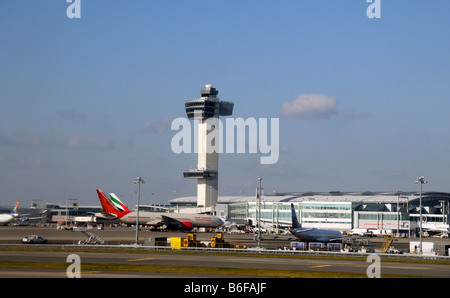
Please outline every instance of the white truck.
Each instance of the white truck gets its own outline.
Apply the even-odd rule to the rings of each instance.
[[[363,237],[364,236],[372,236],[372,232],[370,230],[361,228],[356,228],[351,230],[350,235],[354,235]]]
[[[432,255],[436,255],[436,252],[435,243],[431,242],[422,242],[422,255],[427,255],[431,256]],[[420,242],[418,241],[412,241],[411,240],[409,250],[410,248],[410,253],[415,254],[420,254]]]

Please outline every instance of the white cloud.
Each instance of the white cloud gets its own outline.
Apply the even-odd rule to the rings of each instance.
[[[23,148],[40,148],[45,147],[50,144],[54,143],[52,139],[45,134],[37,131],[31,130],[25,130],[27,131],[11,133],[9,136],[5,135],[0,135],[0,145],[5,146]]]
[[[113,143],[110,139],[106,137],[102,138],[96,137],[85,137],[77,136],[73,135],[75,136],[70,136],[67,145],[71,148],[90,148],[107,149],[114,148]]]
[[[58,113],[63,119],[73,121],[82,121],[86,119],[86,115],[83,113],[78,112],[73,110],[65,110],[63,111],[59,111]]]
[[[164,118],[161,120],[154,121],[152,122],[148,122],[142,127],[140,131],[144,133],[151,132],[157,133],[159,135],[163,134],[166,131],[170,129],[170,126],[173,120],[172,118]]]
[[[29,149],[40,148],[49,148],[53,147],[66,148],[86,148],[109,149],[114,148],[114,143],[112,139],[107,137],[86,137],[75,135],[70,136],[68,139],[63,140],[51,137],[43,133],[32,130],[27,130],[22,132],[15,132],[8,135],[0,134],[0,146],[8,147]]]
[[[287,102],[282,104],[282,115],[289,118],[295,118],[314,119],[318,118],[322,119],[330,117],[330,116],[338,113],[336,100],[334,98],[324,94],[301,94],[295,100],[291,102]]]
[[[35,169],[41,169],[49,166],[49,163],[43,160],[44,159],[35,158],[27,156],[16,157],[8,156],[0,156],[0,166],[3,168],[11,169],[15,170],[20,169],[28,169],[26,170]]]

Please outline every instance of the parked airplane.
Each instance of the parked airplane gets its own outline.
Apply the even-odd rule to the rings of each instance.
[[[0,225],[8,225],[11,221],[15,220],[15,224],[20,225],[28,225],[30,220],[35,220],[44,218],[42,217],[44,216],[34,217],[28,217],[32,214],[20,214],[18,213],[18,209],[19,201],[17,201],[11,213],[7,214],[0,214]],[[47,211],[43,211],[42,213],[41,211],[41,215],[45,213]]]
[[[223,225],[223,221],[219,218],[214,216],[201,214],[166,213],[158,212],[151,212],[139,211],[139,224],[158,227],[161,226],[165,226],[169,229],[176,230],[190,230],[195,227],[203,227],[214,228]],[[94,214],[98,217],[106,219],[115,220],[128,224],[136,224],[137,212],[135,211],[130,211],[120,200],[115,194],[110,193],[108,198],[101,190],[97,189],[97,193],[103,209],[103,212]]]
[[[297,238],[301,241],[310,242],[326,242],[324,243],[333,242],[337,242],[342,241],[343,237],[341,233],[338,231],[324,229],[308,228],[302,228],[298,221],[294,206],[295,205],[291,204],[292,222],[292,228],[289,228],[289,231]]]
[[[449,237],[450,229],[448,224],[438,223],[434,223],[422,222],[422,228],[424,232],[424,235],[436,237],[446,238]]]
[[[432,223],[422,222],[422,228],[424,231],[437,232],[448,232],[450,231],[449,226],[448,224],[443,224],[439,223],[439,224]]]
[[[7,214],[0,214],[0,225],[6,225],[13,220],[18,217],[17,208],[18,210],[19,201],[17,201],[11,213]]]

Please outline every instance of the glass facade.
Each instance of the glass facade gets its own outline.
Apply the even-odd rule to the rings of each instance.
[[[413,192],[344,193],[340,192],[318,193],[306,192],[308,193],[288,193],[264,196],[261,206],[261,217],[266,227],[291,226],[291,203],[294,204],[298,219],[303,227],[310,227],[348,231],[355,228],[373,230],[395,230],[399,229],[401,233],[414,233],[418,226],[419,216],[419,193]],[[219,198],[219,202],[227,206],[227,215],[229,219],[234,220],[240,224],[255,224],[258,217],[259,207],[254,196],[231,196]],[[450,193],[427,192],[422,194],[423,221],[427,223],[439,223],[448,224],[450,220]],[[177,204],[185,204],[184,199]],[[397,208],[400,216],[398,219]]]
[[[360,212],[359,215],[359,219],[364,220],[397,220],[397,213],[395,212],[385,212],[387,213],[379,212]],[[409,220],[409,214],[405,213],[400,213],[400,220]]]
[[[352,223],[352,202],[313,202],[307,201],[301,203],[301,211],[300,215],[303,227],[321,227],[326,228],[347,229],[351,229]]]
[[[300,223],[307,227],[311,224],[318,226],[322,225],[327,226],[333,225],[337,228],[351,228],[352,220],[352,202],[296,202],[294,205]],[[279,202],[261,202],[261,220],[267,223],[271,223],[275,226],[280,225],[291,225],[291,203]],[[253,221],[257,220],[259,208],[257,202],[242,203],[230,204],[229,209],[230,219],[241,220],[249,219]]]

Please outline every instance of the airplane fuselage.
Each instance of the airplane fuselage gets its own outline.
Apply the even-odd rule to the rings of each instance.
[[[9,214],[0,214],[0,224],[6,224],[10,222],[14,219],[14,216]]]
[[[426,231],[437,232],[450,232],[450,229],[448,224],[438,224],[424,223],[423,221],[422,225],[422,229]]]
[[[194,227],[209,227],[213,228],[221,226],[223,222],[220,218],[213,216],[201,214],[185,214],[171,213],[151,212],[139,211],[139,225],[157,226],[161,226],[163,222],[168,222],[167,218],[169,218],[179,222],[180,223],[188,223],[187,225]],[[108,219],[114,219],[126,224],[132,225],[136,224],[137,215],[137,211],[132,211],[119,218],[110,216],[110,215],[98,213],[95,215],[98,217]]]
[[[339,231],[323,229],[310,228],[306,228],[302,227],[298,221],[294,206],[291,202],[291,208],[292,226],[289,230],[293,235],[301,241],[310,242],[326,242],[324,243],[342,241],[343,235]]]
[[[167,216],[173,219],[177,220],[181,222],[191,222],[194,227],[217,227],[223,224],[223,223],[219,218],[212,216],[200,214],[187,214],[167,213],[151,212],[139,211],[139,224],[144,225],[153,225],[158,226],[163,220],[163,216]],[[135,224],[136,222],[137,212],[133,211],[120,218],[120,221],[127,224]]]
[[[342,234],[338,231],[321,229],[309,228],[291,228],[289,231],[297,238],[301,241],[310,242],[337,242],[342,240],[343,238]]]

